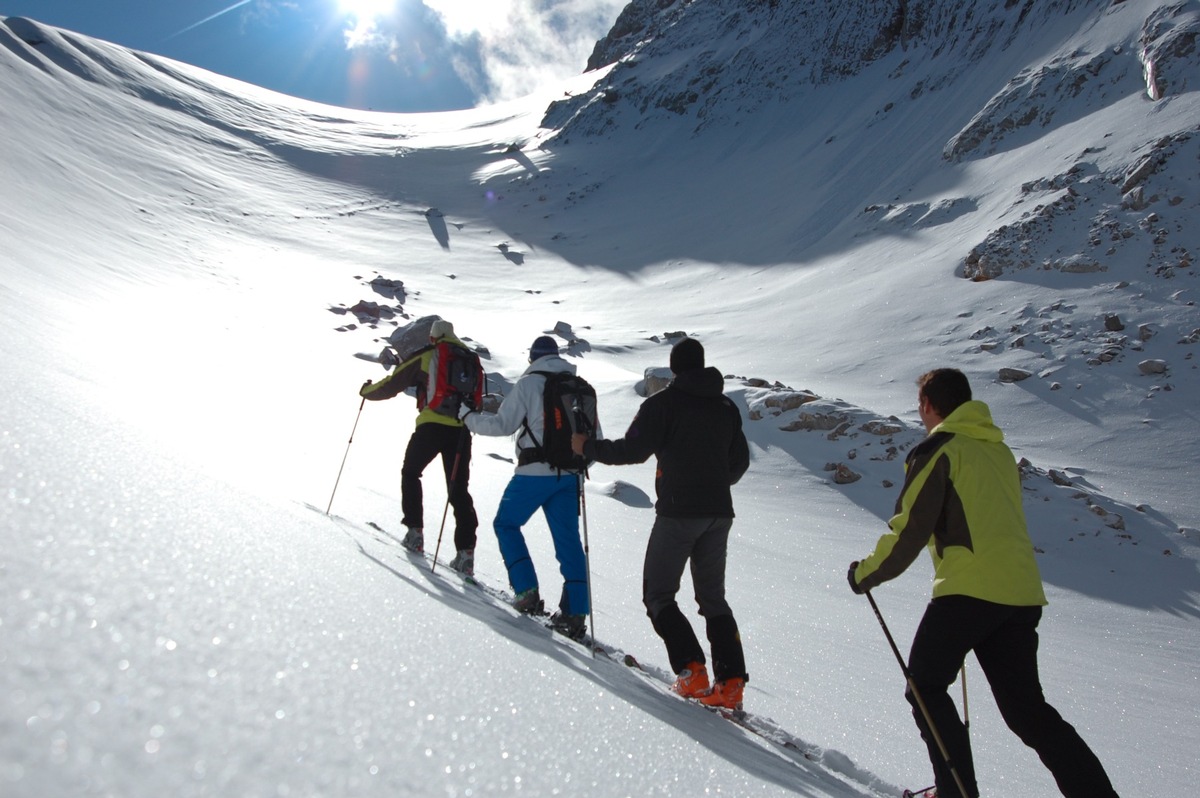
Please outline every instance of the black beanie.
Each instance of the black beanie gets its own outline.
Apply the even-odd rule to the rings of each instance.
[[[670,356],[670,368],[673,373],[678,374],[691,370],[704,368],[705,362],[703,345],[696,339],[686,337],[673,347]]]
[[[547,355],[557,355],[560,351],[557,343],[553,338],[544,335],[535,339],[530,348],[530,362],[531,362]]]

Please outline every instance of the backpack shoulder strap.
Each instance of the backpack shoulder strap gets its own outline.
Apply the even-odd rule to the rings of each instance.
[[[543,448],[541,443],[534,434],[528,423],[528,416],[523,418],[521,423],[525,433],[535,444],[535,446],[521,451],[540,452]],[[541,370],[536,370],[527,373],[540,375],[547,379],[559,372],[553,372]],[[543,387],[543,405],[542,412],[545,413],[544,400],[544,385]]]

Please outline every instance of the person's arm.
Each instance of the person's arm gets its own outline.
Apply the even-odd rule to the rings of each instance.
[[[922,451],[924,444],[913,452],[914,457],[907,470],[905,485],[897,502],[896,513],[889,521],[890,531],[880,538],[873,553],[859,563],[853,573],[855,582],[863,592],[902,574],[927,546],[942,515],[947,492],[950,488],[949,472],[950,462],[938,441],[927,439],[929,451]]]
[[[615,465],[642,463],[661,449],[665,438],[666,427],[664,415],[665,404],[661,401],[653,401],[653,398],[644,402],[626,432],[623,438],[617,440],[587,439],[583,445],[583,454],[587,458],[601,463]]]
[[[360,395],[371,401],[389,399],[403,392],[411,387],[420,385],[426,379],[426,375],[422,368],[422,353],[419,353],[396,366],[392,373],[378,382],[365,384],[360,391]]]
[[[488,436],[504,436],[512,434],[520,430],[530,410],[531,398],[540,398],[533,395],[535,391],[540,392],[542,386],[536,385],[538,381],[525,376],[518,380],[513,389],[502,401],[495,414],[476,412],[469,413],[463,420],[470,431],[477,434]]]
[[[736,424],[734,435],[730,445],[729,455],[730,485],[736,484],[748,470],[750,461],[748,443],[742,428],[740,411],[730,402]]]

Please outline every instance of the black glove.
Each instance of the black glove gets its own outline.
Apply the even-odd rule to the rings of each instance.
[[[850,565],[847,573],[847,577],[851,590],[856,594],[862,595],[865,592],[858,583],[855,576],[855,572],[860,563],[857,561],[853,561]]]
[[[369,387],[374,383],[369,379],[365,381],[360,389],[360,396],[365,396],[365,393]]]

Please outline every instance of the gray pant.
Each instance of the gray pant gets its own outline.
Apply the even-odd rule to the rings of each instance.
[[[705,620],[712,654],[714,675],[718,680],[735,677],[746,678],[744,656],[736,621],[725,597],[725,574],[728,536],[732,525],[732,517],[679,518],[658,515],[648,542],[643,571],[643,602],[656,631],[664,641],[673,670],[677,673],[693,662],[705,663],[704,653],[690,624],[680,610],[676,601],[684,568],[690,564],[695,599]]]
[[[690,563],[695,596],[701,615],[708,617],[733,614],[725,599],[725,575],[728,535],[732,525],[732,518],[688,518],[666,517],[656,516],[646,551],[643,574],[643,601],[651,618],[675,604],[684,568]]]

